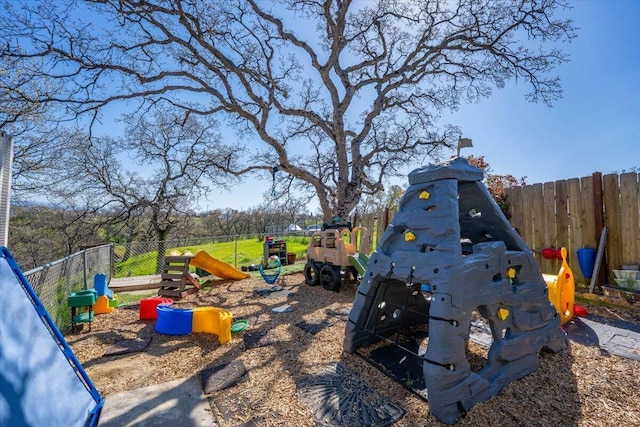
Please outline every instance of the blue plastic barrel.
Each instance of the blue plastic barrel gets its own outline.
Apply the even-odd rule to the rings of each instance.
[[[577,250],[577,255],[579,264],[583,277],[590,279],[592,276],[596,258],[596,250],[592,248],[583,248]]]

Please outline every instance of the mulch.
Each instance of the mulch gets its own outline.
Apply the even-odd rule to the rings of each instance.
[[[232,372],[241,373],[240,362],[246,371],[237,382],[221,389],[206,392],[221,427],[242,425],[269,426],[314,426],[314,412],[304,401],[304,387],[330,364],[337,363],[371,390],[383,396],[385,402],[403,411],[394,426],[442,426],[429,412],[427,402],[360,356],[342,352],[346,317],[355,296],[356,284],[346,283],[338,293],[305,285],[302,273],[282,277],[280,284],[287,292],[273,298],[259,295],[253,290],[265,286],[261,279],[247,279],[216,284],[174,303],[178,307],[216,306],[230,310],[236,319],[247,319],[250,325],[242,332],[234,334],[231,341],[221,345],[215,335],[203,333],[178,336],[161,335],[154,330],[154,321],[139,321],[137,306],[120,307],[112,313],[96,316],[89,333],[86,324],[81,332],[65,337],[102,396],[181,378],[203,377],[203,372],[212,374],[235,361]],[[540,354],[540,367],[532,374],[507,386],[500,394],[473,407],[458,426],[591,426],[640,425],[640,362],[626,359],[601,351],[599,347],[572,342],[571,350],[558,354],[544,353]],[[139,340],[151,337],[148,346],[142,351],[104,357],[105,352],[112,346],[124,340]],[[588,311],[600,316],[633,321],[638,318],[632,309],[587,306]],[[467,354],[473,369],[480,369],[486,359],[486,346],[470,343]],[[253,347],[247,344],[253,335],[270,344]],[[275,314],[271,309],[289,304],[293,311]],[[213,383],[224,384],[224,379],[219,378]]]

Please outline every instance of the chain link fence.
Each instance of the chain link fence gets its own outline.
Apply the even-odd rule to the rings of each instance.
[[[67,304],[67,298],[70,293],[93,287],[94,276],[99,273],[107,274],[107,280],[111,280],[113,261],[113,245],[103,245],[78,252],[61,259],[29,271],[23,274],[32,286],[51,317],[60,330],[65,330],[71,325],[71,311]]]
[[[212,256],[239,268],[244,265],[257,264],[263,260],[263,245],[266,234],[253,234],[248,235],[219,236],[202,238],[193,238],[163,241],[135,242],[114,245],[115,264],[114,269],[114,278],[131,277],[161,274],[164,263],[164,256],[174,251],[181,253],[188,251],[194,254],[203,249]],[[298,253],[299,258],[304,253]]]
[[[60,330],[68,330],[71,324],[71,311],[66,301],[70,293],[93,287],[94,276],[99,273],[107,274],[107,284],[114,278],[131,277],[152,275],[161,273],[164,265],[164,256],[174,251],[181,253],[188,251],[194,254],[203,249],[211,255],[238,268],[242,266],[261,263],[265,257],[264,248],[265,234],[221,236],[214,237],[181,239],[166,241],[134,242],[123,244],[110,244],[84,250],[24,273],[49,314]],[[309,237],[295,233],[290,233],[275,237],[276,240],[285,237],[289,241],[298,261],[304,260]]]

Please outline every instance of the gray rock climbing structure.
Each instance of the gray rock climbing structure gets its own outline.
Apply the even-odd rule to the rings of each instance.
[[[400,203],[400,207],[384,234],[376,252],[371,257],[357,292],[345,331],[344,350],[350,353],[420,324],[428,324],[429,338],[427,350],[423,357],[423,371],[428,393],[430,411],[442,422],[452,425],[475,404],[499,393],[506,385],[535,371],[539,364],[538,354],[543,348],[554,352],[563,351],[569,345],[566,335],[560,326],[560,318],[547,296],[547,287],[531,251],[513,228],[482,183],[483,173],[459,157],[449,161],[417,169],[409,174],[409,187]],[[489,322],[492,338],[486,365],[477,373],[472,371],[465,355],[466,340],[469,336],[471,313],[475,310]]]

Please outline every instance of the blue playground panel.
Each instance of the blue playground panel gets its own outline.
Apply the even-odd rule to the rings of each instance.
[[[99,296],[106,296],[110,299],[114,299],[114,292],[110,289],[108,287],[106,279],[106,275],[103,273],[97,273],[94,278],[94,288],[97,292]]]
[[[96,426],[103,404],[103,400],[11,255],[5,247],[0,248],[0,426]]]

